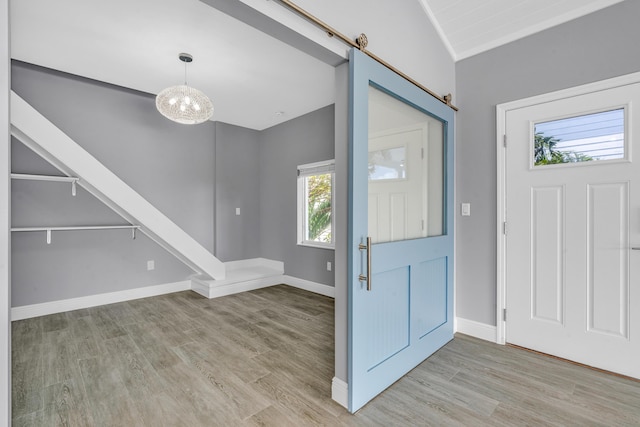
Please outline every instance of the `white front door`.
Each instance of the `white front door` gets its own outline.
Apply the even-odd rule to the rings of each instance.
[[[640,250],[634,250],[640,243],[640,109],[640,82],[508,111],[506,115],[507,148],[506,153],[506,342],[640,379]]]
[[[426,164],[424,156],[428,127],[426,124],[403,129],[397,129],[370,136],[368,149],[369,167],[368,204],[369,236],[377,243],[425,237],[426,196],[422,188],[428,188],[426,184]]]

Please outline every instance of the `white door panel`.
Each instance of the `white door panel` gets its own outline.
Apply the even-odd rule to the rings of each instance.
[[[508,342],[640,379],[640,251],[630,250],[640,244],[640,136],[634,137],[640,130],[640,111],[636,111],[634,104],[640,103],[640,83],[508,111],[505,119],[509,144],[506,153],[506,212],[508,227],[506,239],[507,322],[506,337]],[[625,158],[554,165],[534,166],[534,124],[558,119],[620,108],[624,108]]]
[[[531,237],[532,293],[532,319],[543,320],[563,324],[564,313],[564,239],[562,239],[564,226],[564,186],[531,188]]]

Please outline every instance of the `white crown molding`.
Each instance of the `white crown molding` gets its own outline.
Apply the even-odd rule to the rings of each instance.
[[[454,57],[456,61],[462,60],[470,57],[515,41],[576,19],[623,1],[624,0],[600,0],[602,1],[592,2],[580,8],[575,9],[563,14],[555,16],[547,20],[536,23],[536,24],[524,27],[518,31],[510,33],[502,37],[457,53]],[[428,0],[421,0],[422,3]]]

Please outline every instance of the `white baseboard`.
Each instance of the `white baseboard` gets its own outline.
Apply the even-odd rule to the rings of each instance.
[[[286,275],[282,276],[282,283],[286,284],[290,286],[305,290],[333,298],[335,297],[335,288],[332,286],[322,284],[315,282]]]
[[[284,284],[333,298],[335,294],[335,287],[278,273],[284,271],[282,262],[258,258],[257,259],[236,261],[227,264],[231,271],[254,267],[269,269],[263,274],[271,274],[265,277],[251,278],[250,274],[242,278],[242,273],[234,280],[240,280],[232,283],[221,281],[204,280],[194,277],[187,281],[145,287],[114,292],[17,307],[11,309],[11,320],[18,320],[75,310],[171,293],[187,290],[192,290],[208,298],[215,298],[262,288],[280,284]]]
[[[13,321],[86,308],[137,299],[155,296],[192,289],[190,280],[172,283],[145,287],[115,292],[42,303],[24,306],[14,307],[11,310],[11,320]]]
[[[497,330],[496,326],[494,326],[474,321],[458,317],[456,319],[456,332],[458,332],[475,337],[477,338],[495,343],[497,338]]]
[[[332,378],[331,398],[345,408],[348,409],[348,384],[342,380],[336,377]]]

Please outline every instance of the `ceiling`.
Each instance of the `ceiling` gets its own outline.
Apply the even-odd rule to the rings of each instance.
[[[623,0],[460,0],[420,0],[426,12],[455,60],[460,60],[571,20],[623,1]]]
[[[19,60],[145,92],[155,95],[167,86],[184,83],[184,65],[177,57],[182,51],[192,54],[194,59],[187,69],[188,84],[206,93],[214,104],[213,120],[261,130],[334,103],[334,68],[235,19],[197,0],[120,0],[98,1],[76,0],[14,0],[11,4],[11,41],[12,57]]]
[[[11,4],[11,50],[15,59],[156,95],[166,87],[184,82],[184,64],[177,59],[180,52],[191,53],[195,59],[187,68],[187,83],[205,92],[213,101],[215,110],[213,120],[261,130],[334,103],[334,71],[333,67],[245,24],[198,0],[121,0],[99,1],[75,0],[13,0]],[[454,59],[461,59],[621,1],[614,0],[413,0],[422,2],[426,18],[433,22]]]

